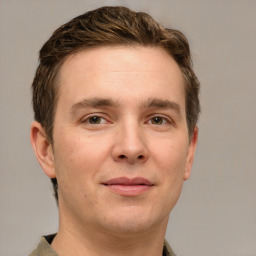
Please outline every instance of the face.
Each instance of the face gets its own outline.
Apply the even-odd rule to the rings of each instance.
[[[48,164],[41,163],[48,177],[57,177],[59,188],[60,225],[74,227],[78,229],[95,230],[114,233],[127,233],[166,227],[169,214],[176,202],[180,194],[183,182],[189,177],[195,149],[197,134],[196,129],[191,140],[189,140],[186,120],[184,82],[180,69],[174,60],[162,48],[131,47],[123,46],[115,47],[111,46],[87,50],[71,56],[66,60],[61,68],[58,79],[59,95],[54,123],[53,136],[54,145],[47,148],[45,155],[48,155]]]

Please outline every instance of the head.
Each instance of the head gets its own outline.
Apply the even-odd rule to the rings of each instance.
[[[33,100],[34,116],[35,120],[41,124],[44,129],[50,144],[54,145],[53,131],[55,126],[55,121],[56,107],[58,103],[59,94],[60,90],[58,80],[61,67],[69,57],[85,50],[94,49],[106,46],[121,46],[158,47],[164,50],[177,64],[184,80],[185,92],[185,101],[186,121],[189,137],[191,140],[198,118],[200,108],[198,96],[199,90],[199,83],[192,69],[192,65],[189,46],[186,38],[181,32],[174,29],[165,28],[160,25],[151,17],[147,14],[142,12],[135,12],[123,7],[104,7],[86,13],[75,18],[58,28],[44,45],[40,51],[39,63],[32,86],[33,90]],[[56,198],[58,201],[58,184],[56,178],[52,178]]]

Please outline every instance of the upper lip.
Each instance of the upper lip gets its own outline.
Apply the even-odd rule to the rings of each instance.
[[[129,178],[127,177],[118,177],[106,181],[101,184],[108,185],[125,185],[123,186],[142,185],[153,186],[154,184],[147,179],[142,177]]]

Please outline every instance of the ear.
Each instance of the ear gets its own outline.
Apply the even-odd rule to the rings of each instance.
[[[190,177],[191,173],[192,166],[196,149],[198,138],[198,127],[195,127],[193,133],[192,137],[191,137],[189,146],[187,156],[185,170],[183,179],[186,180]]]
[[[46,135],[45,130],[39,122],[34,121],[31,125],[31,130],[30,137],[32,146],[36,155],[38,161],[40,165],[48,177],[52,178],[56,178],[56,176],[54,166],[54,158],[52,146],[48,139]]]

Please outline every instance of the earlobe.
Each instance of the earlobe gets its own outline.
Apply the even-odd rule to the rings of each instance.
[[[198,138],[198,127],[195,127],[194,130],[192,137],[191,137],[189,146],[187,156],[185,169],[184,176],[184,180],[190,179],[189,178],[191,174],[191,171],[193,162],[196,149]]]
[[[56,176],[54,166],[54,158],[52,146],[48,139],[46,135],[45,130],[39,122],[34,121],[31,125],[31,131],[30,135],[31,143],[39,163],[46,174],[48,176],[51,178],[56,178]]]

